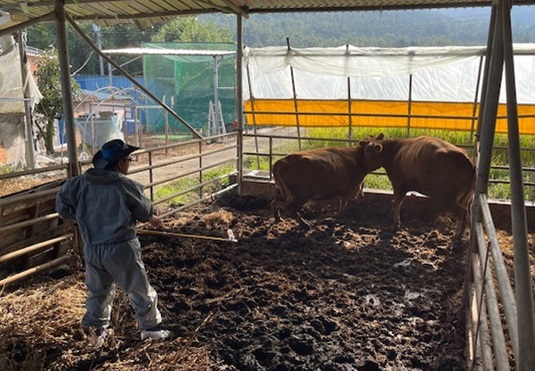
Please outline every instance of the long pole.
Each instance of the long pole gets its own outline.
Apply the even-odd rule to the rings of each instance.
[[[233,242],[238,242],[234,237],[233,239],[233,234],[230,229],[229,232],[230,238],[217,237],[213,236],[198,235],[178,233],[165,231],[150,230],[138,229],[137,233],[143,235],[148,235],[168,237],[181,238],[190,238],[210,240],[218,241]]]
[[[533,303],[532,280],[530,271],[529,252],[527,237],[527,230],[526,213],[523,188],[522,167],[517,105],[514,69],[514,60],[511,30],[511,0],[504,0],[501,4],[503,27],[505,70],[507,101],[509,164],[511,199],[511,208],[514,254],[515,293],[517,305],[518,348],[517,361],[517,371],[531,371],[535,365],[535,331],[533,309]]]
[[[69,167],[69,172],[70,176],[76,176],[80,174],[80,170],[77,153],[74,120],[74,113],[72,101],[72,95],[70,73],[70,67],[68,55],[66,36],[66,14],[62,0],[54,0],[54,8],[57,33],[57,46],[59,59],[60,75],[60,80],[62,93],[63,109],[63,118],[67,136]]]
[[[237,16],[237,43],[236,66],[236,94],[235,98],[236,110],[236,121],[238,122],[237,149],[237,156],[238,160],[237,165],[238,169],[238,193],[241,194],[241,183],[243,176],[243,130],[244,126],[243,105],[243,18],[240,12]]]
[[[300,122],[299,116],[298,101],[296,90],[294,74],[294,70],[292,66],[290,66],[290,70],[292,87],[293,97],[295,116],[297,130],[299,151],[300,150],[302,149],[301,139]],[[291,50],[289,38],[286,38],[287,42],[288,54],[290,54]]]

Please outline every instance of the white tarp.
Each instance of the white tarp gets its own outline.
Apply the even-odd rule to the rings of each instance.
[[[18,49],[13,48],[8,52],[0,55],[0,83],[0,114],[24,114],[25,112],[23,89],[21,76],[20,72],[21,68],[21,64]]]
[[[244,99],[250,99],[251,95],[247,78],[251,79],[252,96],[259,99],[293,99],[293,92],[291,67],[293,71],[297,99],[347,99],[349,95],[347,78],[350,77],[350,94],[352,99],[407,100],[409,95],[409,76],[412,76],[412,99],[425,101],[464,102],[473,102],[476,98],[479,66],[486,47],[418,47],[396,48],[361,48],[350,45],[330,48],[290,48],[284,47],[244,48],[244,67],[246,72],[244,82]],[[535,44],[514,44],[517,97],[519,103],[535,103]],[[505,102],[505,94],[502,90],[500,101]]]
[[[0,114],[25,114],[24,96],[24,92],[27,86],[28,88],[30,108],[33,110],[36,104],[40,102],[42,96],[35,81],[32,73],[29,69],[27,64],[25,65],[26,71],[26,79],[23,84],[21,71],[22,65],[18,46],[12,36],[4,36],[0,38],[0,105]]]

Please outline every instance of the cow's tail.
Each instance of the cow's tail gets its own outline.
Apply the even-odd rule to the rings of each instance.
[[[475,192],[476,180],[476,168],[474,164],[471,160],[469,160],[465,170],[470,177],[470,181],[467,181],[467,186],[464,193],[460,197],[458,203],[466,208],[464,225],[467,225],[470,229],[471,213],[471,206],[473,202],[473,197]]]
[[[467,207],[471,204],[473,196],[475,191],[476,181],[476,168],[473,162],[469,159],[469,163],[466,170],[469,177],[470,181],[467,182],[467,186],[465,190],[464,194],[461,195],[459,202],[463,205]]]
[[[280,175],[280,163],[279,166],[277,161],[273,167],[273,177],[275,184],[275,196],[271,203],[271,208],[276,222],[280,222],[280,213],[281,205],[285,202],[287,193],[283,179]]]

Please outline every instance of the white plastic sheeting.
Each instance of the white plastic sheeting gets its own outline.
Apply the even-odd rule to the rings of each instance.
[[[30,107],[33,109],[36,104],[43,98],[39,90],[31,72],[27,69],[26,73],[27,78],[23,85],[21,76],[21,62],[18,49],[14,41],[9,50],[4,51],[0,56],[0,114],[25,114],[24,97],[24,87],[29,86],[30,102]]]
[[[473,102],[476,98],[477,85],[481,61],[486,47],[418,47],[396,48],[363,48],[347,45],[333,48],[290,48],[284,47],[244,48],[244,57],[245,76],[244,83],[244,99],[248,100],[252,96],[258,99],[293,99],[292,72],[293,74],[297,99],[347,99],[349,96],[354,99],[393,100],[408,100],[410,77],[412,74],[412,100],[451,102]],[[515,68],[518,103],[535,104],[535,44],[514,44]],[[501,92],[500,102],[505,102],[505,91]],[[348,76],[350,81],[348,90]]]

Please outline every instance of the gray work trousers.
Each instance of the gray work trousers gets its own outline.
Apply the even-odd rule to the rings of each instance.
[[[85,266],[85,281],[88,291],[88,296],[86,302],[86,312],[82,320],[82,327],[98,327],[107,328],[109,325],[116,284],[127,293],[134,310],[138,329],[145,330],[156,326],[162,322],[161,314],[157,307],[157,293],[149,283],[144,265],[141,258],[141,248],[139,240],[136,238],[131,240],[116,244],[104,245],[88,245],[84,246]]]

